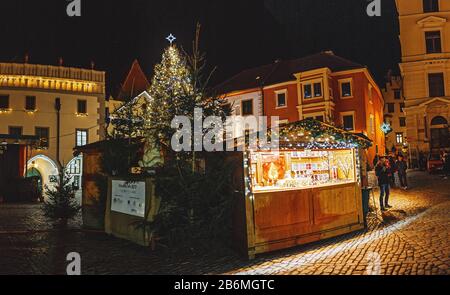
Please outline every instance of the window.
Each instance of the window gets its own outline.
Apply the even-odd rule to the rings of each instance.
[[[81,160],[79,158],[75,158],[77,159],[72,160],[68,166],[67,170],[68,170],[67,172],[72,175],[79,174],[81,174]]]
[[[351,131],[355,130],[354,119],[354,115],[352,114],[343,114],[342,116],[343,126],[345,130],[350,131]]]
[[[440,97],[445,96],[444,79],[443,73],[434,73],[428,75],[429,85],[429,96],[432,97]]]
[[[277,98],[276,104],[277,102],[277,108],[282,108],[287,106],[286,93],[287,92],[280,92],[276,94]]]
[[[25,106],[25,110],[29,111],[33,111],[36,110],[36,97],[34,96],[27,96],[26,99]]]
[[[253,115],[253,100],[247,100],[242,102],[242,115],[245,116]]]
[[[399,90],[395,90],[394,93],[394,99],[398,100],[401,99],[401,91]]]
[[[0,95],[0,109],[9,109],[9,96],[7,95]]]
[[[312,84],[314,85],[314,95],[315,99],[317,97],[322,97],[322,84],[320,83],[316,83]]]
[[[375,120],[374,115],[371,114],[369,120],[369,130],[371,134],[375,134]]]
[[[405,117],[401,117],[399,118],[400,126],[401,127],[406,127],[406,118]]]
[[[303,89],[303,95],[304,99],[319,98],[320,98],[323,96],[322,91],[322,83],[320,82],[316,82],[314,83],[304,84]]]
[[[77,111],[78,114],[87,114],[87,101],[85,100],[78,100]]]
[[[396,133],[396,143],[399,144],[403,144],[404,142],[404,140],[403,133]]]
[[[84,146],[88,144],[88,130],[81,129],[77,129],[76,132],[76,145],[77,147]]]
[[[341,98],[348,98],[353,96],[352,93],[352,84],[350,80],[347,80],[340,82]]]
[[[9,129],[9,135],[11,135],[15,137],[19,137],[22,136],[23,132],[23,128],[22,127],[10,126]]]
[[[39,138],[40,142],[40,147],[43,148],[48,148],[49,146],[49,128],[45,127],[36,127],[35,130],[35,135]]]
[[[389,113],[394,113],[395,111],[395,104],[393,103],[389,103],[387,104],[388,112]]]
[[[405,104],[406,103],[400,103],[400,112],[404,113],[402,112],[404,112]]]
[[[441,39],[441,35],[440,31],[432,31],[430,32],[425,32],[426,46],[427,54],[440,53],[442,52]]]
[[[423,0],[423,9],[424,13],[434,12],[438,12],[439,10],[439,0]]]

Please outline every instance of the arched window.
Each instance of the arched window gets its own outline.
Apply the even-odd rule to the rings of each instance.
[[[448,122],[444,117],[440,116],[433,118],[431,122],[432,127],[433,126],[440,125],[447,125],[448,123]]]

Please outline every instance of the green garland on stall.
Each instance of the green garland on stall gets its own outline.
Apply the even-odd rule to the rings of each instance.
[[[313,119],[307,119],[293,123],[280,127],[279,136],[280,134],[280,141],[291,141],[297,134],[302,133],[306,133],[316,141],[321,138],[328,137],[332,142],[339,143],[344,143],[354,145],[366,149],[372,147],[372,142],[369,140],[360,136]]]

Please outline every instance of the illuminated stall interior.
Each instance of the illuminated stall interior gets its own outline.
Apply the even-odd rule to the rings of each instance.
[[[359,181],[359,160],[358,149],[362,146],[368,146],[371,142],[360,136],[340,130],[332,126],[313,120],[304,120],[281,128],[279,132],[280,150],[255,150],[249,152],[248,163],[248,174],[250,181],[249,185],[255,193],[259,192],[293,190],[353,183]]]

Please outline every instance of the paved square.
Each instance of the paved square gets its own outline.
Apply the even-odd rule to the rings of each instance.
[[[67,252],[77,252],[81,254],[82,264],[82,274],[288,274],[296,275],[363,274],[421,275],[450,274],[450,256],[449,237],[450,215],[450,180],[445,180],[441,177],[420,172],[409,173],[411,188],[407,191],[394,189],[392,197],[392,209],[377,218],[373,215],[369,218],[369,229],[320,242],[259,256],[254,261],[246,261],[229,249],[219,249],[208,254],[176,258],[108,236],[102,233],[87,232],[80,229],[79,219],[72,223],[69,231],[61,232],[55,231],[42,216],[38,205],[0,205],[0,274],[65,274]]]

